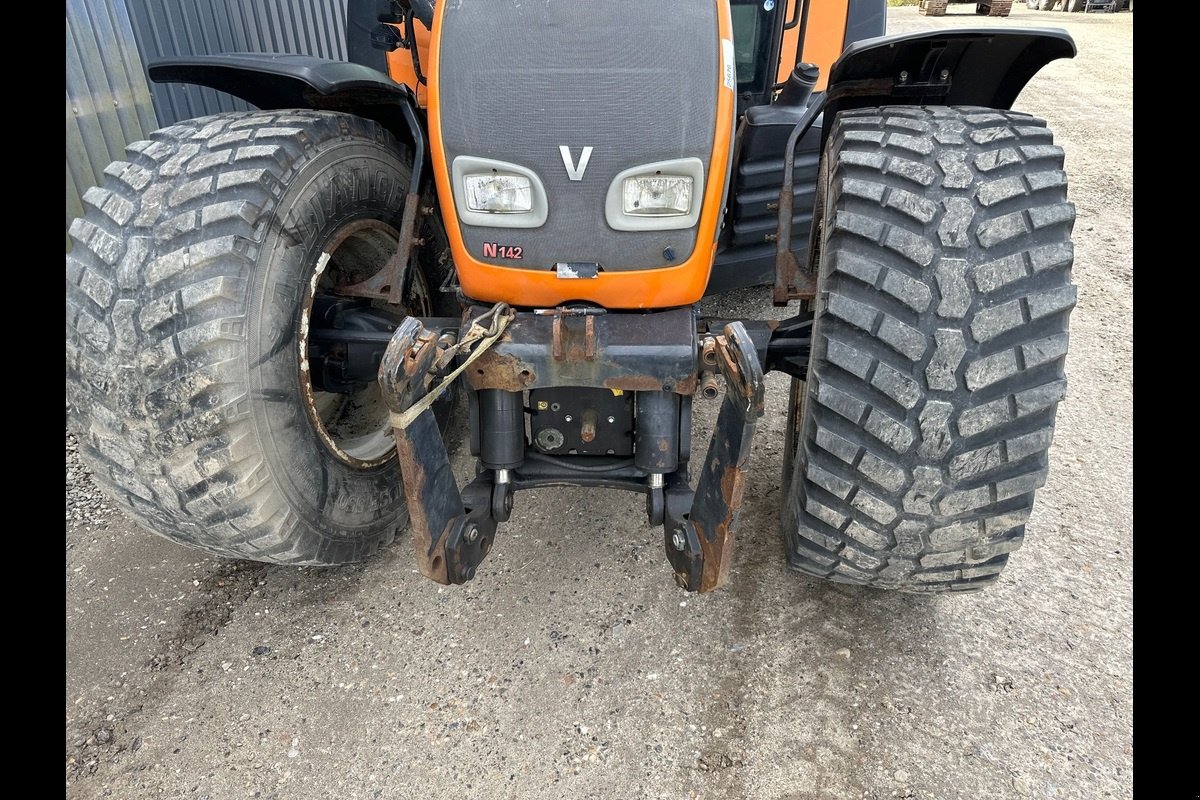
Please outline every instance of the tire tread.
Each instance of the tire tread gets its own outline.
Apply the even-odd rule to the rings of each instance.
[[[841,112],[829,139],[830,190],[806,412],[783,524],[792,568],[835,581],[919,592],[976,590],[995,582],[1012,552],[1020,547],[1036,490],[1045,483],[1056,405],[1065,395],[1068,316],[1078,297],[1070,278],[1074,208],[1068,200],[1062,152],[1042,120],[1017,112],[970,108],[886,107]]]

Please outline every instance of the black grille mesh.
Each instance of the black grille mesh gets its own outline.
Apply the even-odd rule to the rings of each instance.
[[[720,55],[715,3],[702,0],[443,0],[439,84],[441,127],[447,165],[458,155],[471,155],[521,164],[539,174],[548,195],[549,217],[539,229],[502,229],[461,225],[466,245],[475,258],[491,263],[533,269],[548,268],[558,261],[598,262],[606,270],[645,269],[675,265],[690,255],[695,245],[695,231],[619,232],[607,227],[603,206],[609,185],[619,172],[644,163],[686,157],[700,157],[707,173],[714,135]],[[570,182],[558,148],[568,146],[576,163],[585,145],[595,148],[583,180]],[[522,261],[481,257],[484,241],[524,248]],[[674,250],[674,262],[663,257],[666,248]]]

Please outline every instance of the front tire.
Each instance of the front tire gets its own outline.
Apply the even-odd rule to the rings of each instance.
[[[1064,395],[1068,318],[1077,296],[1070,279],[1074,209],[1067,199],[1063,155],[1043,121],[1020,113],[977,108],[883,107],[842,112],[834,122],[824,158],[828,168],[819,286],[805,403],[792,403],[790,422],[800,431],[782,517],[790,565],[799,571],[844,583],[922,592],[976,589],[994,582],[1022,540],[1037,489],[1044,484],[1057,403]]]
[[[172,540],[219,555],[283,564],[338,564],[362,560],[390,541],[408,523],[394,448],[376,385],[344,398],[314,391],[304,344],[315,297],[370,276],[394,251],[412,166],[407,149],[375,122],[347,114],[295,110],[221,114],[178,123],[129,146],[126,159],[106,168],[103,184],[85,193],[85,214],[70,227],[74,248],[67,260],[67,397],[84,460],[101,486],[140,524]],[[414,267],[401,309],[374,302],[382,315],[431,314],[440,276]]]

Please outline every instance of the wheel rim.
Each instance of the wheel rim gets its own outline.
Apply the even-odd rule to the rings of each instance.
[[[311,271],[300,321],[300,383],[307,413],[323,444],[339,461],[355,469],[371,469],[389,462],[396,454],[388,408],[376,382],[372,381],[362,390],[349,394],[322,391],[314,387],[310,368],[308,335],[315,301],[320,296],[339,296],[339,289],[365,280],[384,268],[396,250],[399,234],[394,227],[380,220],[364,219],[347,224],[330,237]],[[398,323],[405,315],[429,316],[432,305],[428,286],[415,262],[408,272],[402,303],[397,307],[381,299],[371,301],[371,309],[385,314]],[[380,291],[387,293],[391,287],[385,285]]]

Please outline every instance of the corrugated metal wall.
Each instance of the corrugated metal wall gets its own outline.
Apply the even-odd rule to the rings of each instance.
[[[132,18],[134,36],[144,60],[149,61],[166,56],[238,52],[271,52],[311,55],[340,60],[345,60],[346,0],[127,0]],[[177,84],[152,84],[151,91],[160,125],[212,113],[250,108],[245,103],[215,90]]]
[[[66,223],[82,213],[81,194],[97,182],[102,170],[124,151],[124,146],[157,127],[141,59],[136,46],[124,0],[68,0],[66,7]]]
[[[79,196],[97,181],[105,166],[122,155],[125,146],[155,129],[180,120],[228,110],[244,110],[249,106],[223,93],[189,86],[149,84],[144,64],[163,56],[231,52],[279,52],[345,59],[346,0],[66,0],[66,223],[83,212]]]

